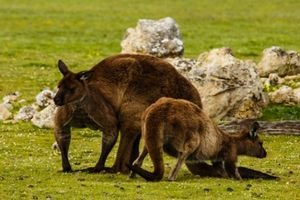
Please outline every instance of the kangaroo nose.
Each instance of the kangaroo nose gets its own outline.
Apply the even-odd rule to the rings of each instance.
[[[264,150],[263,150],[260,156],[260,158],[265,158],[267,156],[267,152]]]
[[[54,96],[54,101],[55,105],[60,106],[64,105],[63,104],[63,100],[60,98],[56,96],[55,98]]]
[[[267,155],[267,153],[264,149],[264,157],[268,156]]]

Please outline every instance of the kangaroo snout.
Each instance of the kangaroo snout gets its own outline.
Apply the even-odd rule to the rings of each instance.
[[[64,105],[63,100],[63,99],[58,96],[55,96],[53,100],[54,100],[55,105],[60,106]]]
[[[267,153],[265,149],[262,149],[262,151],[258,156],[258,158],[265,158],[267,155]]]

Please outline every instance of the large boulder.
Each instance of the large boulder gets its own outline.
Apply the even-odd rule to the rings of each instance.
[[[137,53],[150,54],[159,57],[167,57],[182,56],[184,49],[182,40],[180,38],[180,33],[177,25],[174,19],[168,17],[158,20],[153,20],[143,19],[139,20],[135,28],[128,28],[121,44],[122,49],[121,53]]]
[[[295,75],[300,73],[300,54],[295,51],[286,51],[279,47],[272,47],[264,50],[262,60],[259,62],[257,67],[259,75],[263,77],[267,77],[272,73],[276,73],[280,76],[282,77],[288,75]]]
[[[250,61],[243,61],[236,58],[232,55],[231,49],[227,48],[221,48],[219,49],[214,49],[208,52],[203,53],[199,56],[196,64],[189,72],[184,74],[192,81],[192,83],[196,86],[200,93],[203,101],[203,108],[211,117],[217,120],[226,120],[250,118],[256,118],[261,116],[261,110],[266,104],[266,99],[260,79],[256,71],[256,64]]]
[[[189,76],[190,71],[198,64],[197,61],[198,60],[188,58],[180,57],[176,57],[172,58],[165,58],[165,62],[166,61],[173,65],[177,70],[179,72],[183,75],[188,78]]]

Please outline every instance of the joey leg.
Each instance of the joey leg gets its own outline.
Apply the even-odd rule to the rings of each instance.
[[[236,166],[234,162],[231,162],[225,161],[225,169],[227,173],[229,176],[230,177],[240,180],[242,180],[242,179],[239,172],[237,167]]]
[[[212,166],[214,165],[210,165],[202,161],[187,160],[186,163],[185,163],[188,169],[192,174],[201,176],[202,177],[212,177],[227,178],[228,176],[223,166],[218,165]]]
[[[188,156],[188,153],[187,152],[181,153],[183,152],[180,152],[178,157],[177,162],[175,166],[172,170],[168,178],[169,181],[173,181],[176,180],[178,172],[182,165],[185,161]]]

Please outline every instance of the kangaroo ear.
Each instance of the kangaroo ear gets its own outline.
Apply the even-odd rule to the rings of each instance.
[[[65,76],[66,74],[70,72],[68,68],[65,63],[61,60],[59,60],[58,63],[58,67],[60,72]]]
[[[251,126],[249,133],[249,134],[251,138],[255,138],[257,135],[257,131],[259,128],[260,127],[258,122],[254,122]]]
[[[77,79],[81,81],[89,79],[93,73],[93,71],[83,71],[85,72],[81,72],[77,74]]]

